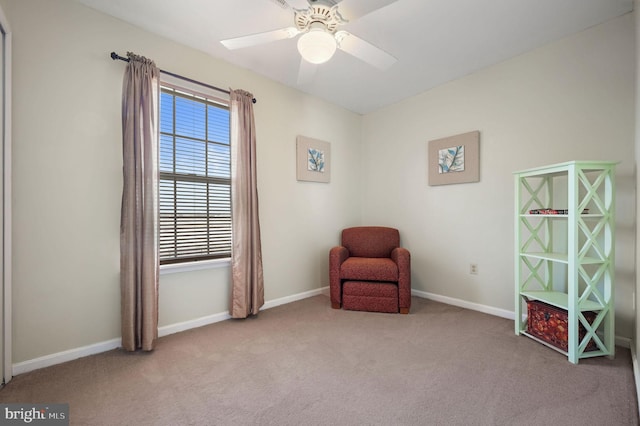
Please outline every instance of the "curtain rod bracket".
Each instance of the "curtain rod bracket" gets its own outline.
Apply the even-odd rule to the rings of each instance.
[[[110,57],[114,60],[121,60],[127,62],[129,62],[129,58],[124,57],[120,56],[115,52],[111,52]]]

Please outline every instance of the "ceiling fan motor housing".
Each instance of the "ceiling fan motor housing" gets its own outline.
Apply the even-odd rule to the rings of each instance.
[[[315,3],[305,10],[295,10],[295,23],[297,28],[302,32],[308,31],[314,23],[321,23],[325,27],[327,32],[335,33],[337,26],[347,23],[338,12],[338,6],[333,4],[333,6],[320,3]]]

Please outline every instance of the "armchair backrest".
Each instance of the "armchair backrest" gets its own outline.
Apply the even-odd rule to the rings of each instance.
[[[342,246],[346,247],[350,256],[359,257],[371,257],[375,258],[390,257],[392,250],[400,245],[399,231],[393,228],[373,226],[367,226],[363,227],[353,227],[342,230]]]

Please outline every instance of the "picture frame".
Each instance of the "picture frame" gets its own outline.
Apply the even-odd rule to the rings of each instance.
[[[330,143],[325,141],[320,140],[303,136],[297,136],[296,141],[296,173],[298,181],[304,181],[326,183],[330,183],[331,167],[331,156]]]
[[[428,184],[431,186],[462,183],[479,182],[479,149],[480,131],[473,131],[465,133],[429,141],[428,146]]]

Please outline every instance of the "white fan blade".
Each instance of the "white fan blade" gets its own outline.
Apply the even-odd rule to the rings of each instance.
[[[302,58],[301,59],[298,75],[297,84],[300,85],[305,85],[313,81],[317,70],[317,65],[312,63],[308,62]]]
[[[309,2],[306,0],[272,0],[273,2],[277,4],[284,9],[302,9],[306,10],[310,7]]]
[[[338,44],[338,48],[375,67],[381,70],[385,70],[392,66],[397,60],[396,58],[386,52],[356,36],[346,31],[338,31],[335,35]]]
[[[301,32],[296,28],[291,27],[255,34],[244,36],[223,40],[221,42],[228,50],[233,50],[258,45],[280,40],[284,39],[293,38]]]
[[[372,12],[395,2],[398,0],[342,0],[338,5],[338,9],[341,16],[348,21],[353,21]]]
[[[306,0],[286,0],[287,2],[292,8],[300,10],[304,10],[309,9],[310,5],[308,1]]]

